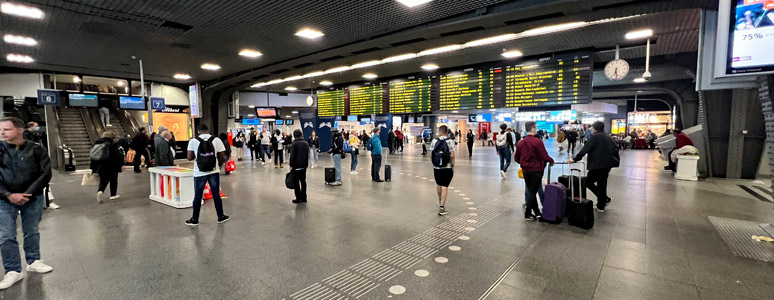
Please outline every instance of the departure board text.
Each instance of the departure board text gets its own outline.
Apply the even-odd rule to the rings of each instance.
[[[551,106],[556,105],[582,104],[591,102],[591,60],[589,55],[569,55],[548,57],[533,61],[527,62],[514,66],[506,66],[505,107]]]
[[[428,77],[403,81],[398,81],[389,83],[389,112],[398,114],[403,113],[414,113],[431,111],[431,81]]]
[[[443,111],[466,109],[486,109],[502,107],[502,102],[499,96],[501,89],[502,68],[481,69],[469,69],[459,73],[452,73],[440,76],[438,86],[438,100],[437,109]]]
[[[358,115],[381,114],[386,112],[383,106],[383,96],[382,87],[380,84],[371,85],[359,87],[349,87],[349,115]]]
[[[345,90],[333,90],[331,91],[319,91],[318,94],[317,104],[318,110],[318,116],[324,117],[341,116],[346,115],[345,108]]]

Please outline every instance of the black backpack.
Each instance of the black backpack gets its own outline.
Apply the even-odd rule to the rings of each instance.
[[[206,141],[197,136],[196,139],[201,143],[198,147],[196,161],[197,166],[199,171],[204,172],[209,172],[214,170],[217,164],[217,159],[213,143],[215,136],[212,136]]]
[[[449,163],[450,159],[450,151],[446,140],[438,139],[436,145],[432,151],[432,162],[434,166],[440,168],[445,166]]]

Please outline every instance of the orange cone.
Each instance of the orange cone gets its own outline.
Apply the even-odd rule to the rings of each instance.
[[[209,184],[206,184],[204,189],[203,196],[203,200],[209,200],[213,198],[212,195],[211,188],[210,190]],[[219,192],[221,198],[227,198],[227,196],[222,192],[222,188]]]

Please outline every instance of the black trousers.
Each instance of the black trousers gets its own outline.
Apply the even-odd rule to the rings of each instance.
[[[571,141],[573,142],[568,141],[568,153],[573,153],[575,152],[575,148],[576,144],[577,141]]]
[[[469,152],[469,156],[473,157],[472,156],[472,152],[473,148],[474,145],[473,142],[468,142],[467,144]]]
[[[609,173],[611,170],[611,168],[601,169],[589,170],[587,176],[586,180],[588,189],[592,191],[596,195],[597,199],[597,207],[603,208],[607,202],[608,197],[607,192],[607,186]]]
[[[283,151],[285,150],[277,150],[276,152],[275,150],[274,160],[274,164],[276,165],[280,164],[284,164],[284,156]]]
[[[389,153],[390,154],[392,154],[394,151],[396,147],[396,142],[394,141],[388,141]]]
[[[307,193],[306,172],[306,168],[302,169],[294,169],[291,171],[293,175],[293,179],[296,181],[296,185],[294,191],[295,196],[296,200],[304,202],[307,201]]]
[[[116,172],[100,172],[99,174],[100,180],[98,188],[98,191],[104,192],[109,183],[110,185],[110,196],[116,196],[118,184],[117,185],[118,173]]]
[[[422,155],[426,155],[427,153],[427,148],[426,143],[422,142]]]
[[[262,158],[261,157],[261,150],[260,146],[255,146],[249,147],[251,156],[251,160],[258,159]]]
[[[146,168],[152,166],[151,164],[151,160],[147,149],[142,149],[140,150],[134,150],[136,151],[136,155],[134,157],[134,171],[137,172],[141,171],[140,169],[141,161],[141,157],[144,157],[145,159],[146,164]]]
[[[372,172],[372,180],[379,180],[380,178],[379,173],[381,166],[382,159],[382,155],[374,154],[371,155],[372,159],[372,168],[371,166]]]
[[[535,215],[536,216],[541,215],[541,213],[537,201],[537,194],[539,190],[542,183],[543,171],[523,171],[525,183],[528,192],[527,205],[525,213],[525,216]]]

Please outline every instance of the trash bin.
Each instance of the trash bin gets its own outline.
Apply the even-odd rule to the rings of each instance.
[[[694,181],[698,181],[698,162],[701,156],[695,155],[677,155],[677,169],[674,178],[679,180]]]

